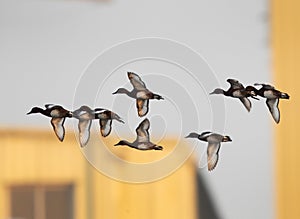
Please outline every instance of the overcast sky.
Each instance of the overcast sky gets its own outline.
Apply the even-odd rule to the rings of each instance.
[[[233,142],[224,144],[220,152],[221,156],[218,166],[214,172],[208,173],[205,168],[199,170],[204,176],[218,208],[224,219],[245,218],[274,218],[273,193],[273,145],[271,129],[273,122],[263,101],[253,101],[252,113],[247,113],[239,101],[219,96],[208,96],[204,87],[213,88],[215,82],[200,80],[209,75],[214,75],[221,88],[227,88],[226,78],[235,78],[246,84],[258,82],[272,82],[270,63],[270,57],[267,1],[254,0],[250,1],[229,0],[223,1],[160,1],[156,0],[150,1],[133,0],[129,1],[56,1],[38,0],[32,1],[0,0],[0,60],[2,106],[0,120],[1,127],[49,127],[47,120],[36,117],[28,118],[25,114],[33,105],[41,106],[46,103],[58,103],[70,109],[81,104],[92,104],[115,109],[127,120],[127,126],[117,126],[116,132],[125,133],[128,126],[133,131],[140,120],[135,115],[134,102],[124,96],[114,96],[110,95],[116,88],[124,86],[130,88],[126,74],[129,69],[142,75],[148,87],[166,97],[165,102],[151,101],[150,108],[151,127],[157,139],[167,134],[185,134],[190,131],[205,131],[212,128],[212,120],[218,118],[225,119],[224,127],[214,127],[219,131],[232,136]],[[104,70],[107,66],[99,61],[96,57],[113,46],[122,42],[142,37],[154,37],[170,39],[188,47],[200,54],[198,64],[203,61],[201,72],[192,72],[201,82],[201,86],[188,77],[188,73],[176,64],[154,59],[129,62],[110,70],[112,75],[99,91],[101,78],[105,79],[110,74]],[[218,112],[211,112],[211,101],[220,101],[225,104],[225,109],[217,108]],[[85,76],[93,76],[98,70],[97,83],[91,79],[90,83],[83,84]],[[196,153],[202,154],[207,145],[199,142]],[[177,56],[183,60],[188,58],[188,52]],[[181,121],[191,125],[181,129]],[[193,115],[200,116],[195,120],[198,124],[192,122]],[[122,108],[122,104],[130,106],[129,110]],[[79,87],[81,94],[75,93]],[[97,93],[89,94],[95,89]],[[203,87],[197,91],[198,86]]]

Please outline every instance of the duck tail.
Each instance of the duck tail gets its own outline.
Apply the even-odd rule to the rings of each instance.
[[[163,150],[163,147],[161,146],[157,146],[157,144],[154,148],[154,150]]]
[[[153,94],[153,99],[162,100],[163,100],[165,99],[161,96],[157,94]]]
[[[291,97],[286,93],[281,93],[281,94],[280,98],[285,99],[289,99]]]

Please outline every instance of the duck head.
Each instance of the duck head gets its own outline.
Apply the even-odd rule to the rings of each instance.
[[[127,146],[131,144],[127,141],[123,140],[122,140],[120,141],[116,144],[113,146]]]
[[[115,113],[112,112],[111,116],[113,120],[114,119],[122,123],[125,123],[120,116]]]
[[[194,132],[191,132],[190,134],[185,137],[186,138],[198,138],[199,136],[200,135]]]
[[[36,113],[40,113],[44,110],[38,107],[34,107],[31,109],[32,110],[28,112],[27,115]]]
[[[112,93],[113,94],[127,94],[130,92],[124,88],[119,88],[118,90]]]
[[[220,88],[217,88],[212,92],[209,94],[224,94],[225,91],[224,90]]]
[[[233,140],[228,136],[224,136],[222,140],[222,142],[231,142]]]

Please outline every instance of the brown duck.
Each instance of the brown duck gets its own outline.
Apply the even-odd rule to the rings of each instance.
[[[113,146],[127,146],[140,150],[163,150],[163,147],[150,142],[150,136],[148,131],[150,127],[150,123],[148,119],[147,118],[143,120],[136,129],[137,137],[135,141],[133,142],[132,143],[125,140],[122,140],[120,141],[116,144]]]
[[[221,142],[228,142],[232,141],[230,137],[229,136],[225,136],[218,134],[210,132],[204,132],[199,135],[199,134],[193,132],[189,134],[186,138],[196,138],[202,141],[208,142],[207,153],[207,160],[208,170],[211,171],[215,168],[218,162],[219,158],[219,151],[221,146]]]
[[[116,120],[122,123],[124,123],[124,122],[120,117],[120,116],[113,112],[112,111],[100,108],[97,108],[93,110],[89,107],[84,105],[85,106],[82,106],[78,109],[73,112],[73,117],[77,118],[79,121],[78,126],[79,132],[79,136],[81,147],[85,146],[88,142],[90,137],[90,129],[92,122],[92,120],[97,119],[99,119],[100,131],[102,136],[105,137],[109,135],[111,131],[112,120]]]
[[[32,114],[39,113],[52,118],[51,120],[51,124],[56,135],[59,140],[62,141],[64,140],[65,132],[64,124],[66,116],[67,117],[72,117],[72,112],[63,108],[62,106],[58,105],[50,104],[46,104],[45,107],[45,109],[43,109],[39,107],[33,107],[30,112],[27,113],[27,115]]]
[[[154,93],[147,89],[145,84],[138,75],[132,72],[128,72],[127,74],[131,84],[132,84],[133,88],[133,90],[129,91],[124,88],[120,88],[115,92],[112,94],[125,94],[130,97],[136,99],[136,105],[139,117],[145,116],[148,112],[149,108],[149,100],[151,99],[155,99],[159,100],[164,99],[163,97],[159,95]]]

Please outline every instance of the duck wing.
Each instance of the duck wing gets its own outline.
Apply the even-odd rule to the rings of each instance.
[[[279,98],[275,98],[277,99],[268,99],[267,98],[266,103],[271,114],[276,123],[279,123],[280,119],[280,112],[278,106],[279,102]]]
[[[137,137],[136,141],[140,143],[150,142],[150,138],[149,133],[148,131],[150,127],[150,123],[148,119],[144,119],[139,125],[136,129]]]
[[[239,98],[240,100],[243,104],[247,110],[249,113],[251,109],[251,104],[250,100],[246,97],[241,97],[243,98]]]
[[[90,129],[92,121],[93,120],[79,120],[78,126],[79,132],[79,136],[81,147],[83,147],[88,143],[90,136]]]
[[[259,83],[254,83],[254,86],[262,86],[264,89],[269,90],[274,90],[275,88],[275,87],[269,84]]]
[[[136,90],[145,90],[147,89],[145,84],[138,75],[132,72],[128,72],[128,77],[130,81],[130,82]]]
[[[208,144],[207,153],[207,160],[208,170],[211,171],[216,167],[219,157],[219,153],[220,147],[221,146],[220,142],[216,142],[218,143],[210,143]]]
[[[65,130],[63,125],[64,125],[65,118],[64,117],[62,118],[52,118],[51,120],[51,124],[56,135],[60,141],[63,141],[64,139],[65,134]]]
[[[232,89],[244,89],[244,88],[243,84],[238,81],[239,80],[231,79],[227,79],[227,82],[230,83]]]
[[[109,135],[111,131],[111,129],[112,119],[100,119],[99,121],[100,127],[100,131],[102,136],[105,137]]]
[[[54,104],[46,104],[44,105],[46,109],[50,109],[56,105]]]
[[[140,117],[144,116],[148,113],[148,109],[149,101],[148,99],[136,99],[136,105],[138,112],[138,114]]]

